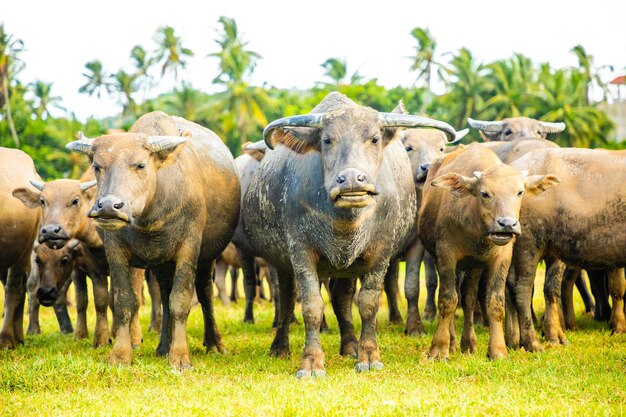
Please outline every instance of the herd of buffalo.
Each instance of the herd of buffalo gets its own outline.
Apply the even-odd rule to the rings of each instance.
[[[359,105],[340,93],[331,93],[307,114],[277,119],[265,127],[263,141],[247,144],[237,159],[209,128],[158,111],[142,115],[128,131],[89,138],[81,135],[66,148],[87,155],[91,165],[80,180],[41,181],[31,157],[16,149],[0,148],[0,277],[6,289],[0,348],[14,348],[24,341],[23,321],[26,292],[29,296],[29,333],[39,333],[38,305],[53,306],[62,332],[87,338],[87,276],[92,282],[96,317],[93,346],[106,346],[114,339],[109,361],[113,364],[131,364],[133,350],[142,340],[138,311],[146,279],[152,300],[151,328],[161,332],[156,354],[166,356],[177,370],[191,367],[186,330],[194,289],[204,317],[204,344],[208,350],[224,350],[213,311],[213,282],[223,292],[227,246],[243,271],[246,305],[244,321],[252,322],[259,264],[267,273],[276,307],[275,336],[269,352],[278,357],[290,355],[289,328],[294,319],[296,296],[300,297],[306,337],[297,378],[326,375],[320,333],[325,323],[321,285],[326,281],[341,333],[341,354],[355,357],[358,372],[383,368],[377,340],[377,315],[383,288],[388,298],[390,321],[403,322],[397,303],[399,261],[406,261],[407,335],[425,334],[418,307],[420,266],[425,265],[428,294],[425,317],[438,319],[428,356],[445,361],[456,346],[454,313],[460,303],[465,321],[459,345],[464,352],[476,352],[475,312],[489,328],[488,358],[506,358],[508,348],[543,349],[536,336],[531,300],[538,263],[546,263],[544,333],[546,343],[566,344],[564,329],[575,325],[571,291],[576,283],[589,310],[595,309],[580,271],[587,270],[597,318],[609,321],[613,333],[626,333],[624,307],[626,252],[626,151],[559,147],[546,136],[565,130],[564,123],[548,123],[522,117],[495,121],[468,120],[471,127],[479,130],[484,142],[465,145],[455,143],[465,134],[440,121],[408,114],[401,103],[387,114]],[[73,281],[78,315],[74,328],[67,312],[66,292]],[[351,310],[355,299],[363,323],[359,339],[355,335]],[[106,312],[113,310],[113,323],[110,328]],[[437,306],[434,295],[439,285]]]

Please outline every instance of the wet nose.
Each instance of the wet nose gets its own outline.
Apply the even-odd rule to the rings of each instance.
[[[360,183],[364,183],[367,179],[367,175],[357,169],[353,168],[349,168],[341,172],[337,177],[337,183],[346,186],[354,185],[358,185]]]
[[[502,228],[502,231],[510,232],[519,235],[521,232],[521,228],[519,222],[516,218],[508,217],[501,217],[496,220],[498,225]]]
[[[58,224],[48,224],[44,226],[43,226],[40,232],[42,236],[46,236],[50,235],[57,234],[61,231],[62,227]]]
[[[420,165],[419,167],[422,172],[426,172],[428,171],[431,164],[427,162]]]
[[[54,302],[57,298],[59,294],[57,289],[54,287],[40,287],[37,292],[37,296],[40,302],[46,303],[47,302]]]
[[[113,195],[107,195],[99,198],[89,213],[89,217],[118,218],[125,218],[129,216],[126,209],[128,207],[123,200]]]

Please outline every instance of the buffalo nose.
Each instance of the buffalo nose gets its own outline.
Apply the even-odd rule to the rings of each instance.
[[[42,236],[47,234],[52,233],[56,234],[60,232],[61,228],[61,226],[57,224],[49,224],[42,227],[41,232]]]
[[[59,296],[58,291],[56,288],[52,287],[40,287],[37,292],[37,295],[40,300],[54,300]]]
[[[497,223],[501,226],[505,228],[511,228],[515,227],[518,223],[518,220],[514,218],[508,217],[497,218]]]
[[[120,199],[114,196],[108,195],[110,196],[105,196],[98,200],[97,205],[98,209],[110,209],[119,210],[124,207],[125,203]]]
[[[424,163],[419,166],[420,170],[424,172],[428,171],[429,168],[431,164],[427,162],[428,163]]]
[[[344,170],[338,175],[336,180],[338,184],[348,183],[347,185],[353,184],[364,183],[367,179],[366,174],[354,168],[349,168]]]

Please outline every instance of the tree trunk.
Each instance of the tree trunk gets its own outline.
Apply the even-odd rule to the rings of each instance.
[[[2,82],[3,96],[4,94],[7,114],[7,118],[10,130],[15,144],[19,149],[20,143],[15,127],[12,116],[10,100],[8,89],[8,77],[3,77]]]

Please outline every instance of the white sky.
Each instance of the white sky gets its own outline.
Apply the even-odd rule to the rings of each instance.
[[[607,82],[615,75],[626,73],[626,0],[567,1],[533,0],[514,2],[504,0],[366,1],[319,0],[306,2],[269,0],[261,1],[223,0],[217,2],[196,0],[150,1],[129,0],[83,1],[57,0],[50,1],[4,0],[0,8],[0,19],[9,33],[24,41],[26,50],[21,57],[27,66],[18,78],[25,83],[40,80],[53,83],[52,93],[63,98],[62,105],[74,113],[82,120],[91,115],[102,117],[116,114],[121,109],[110,99],[99,100],[77,92],[84,83],[84,64],[93,59],[100,59],[108,73],[128,66],[131,47],[138,44],[151,51],[156,47],[151,37],[159,26],[169,24],[195,54],[178,78],[188,80],[195,87],[208,92],[215,91],[210,82],[217,75],[217,59],[205,56],[219,49],[215,42],[218,16],[233,16],[249,48],[263,55],[251,81],[256,85],[266,84],[284,88],[297,87],[306,89],[325,79],[320,64],[330,57],[347,59],[349,75],[356,70],[367,79],[376,78],[386,87],[411,86],[417,73],[409,72],[410,61],[406,58],[414,53],[416,42],[410,34],[414,27],[427,27],[436,39],[438,55],[465,47],[485,62],[511,57],[514,52],[524,53],[535,62],[549,62],[557,67],[574,66],[577,60],[569,50],[579,42],[595,59],[596,65],[612,64],[617,68],[614,74],[606,73]],[[171,89],[171,83],[163,82],[161,88]]]

